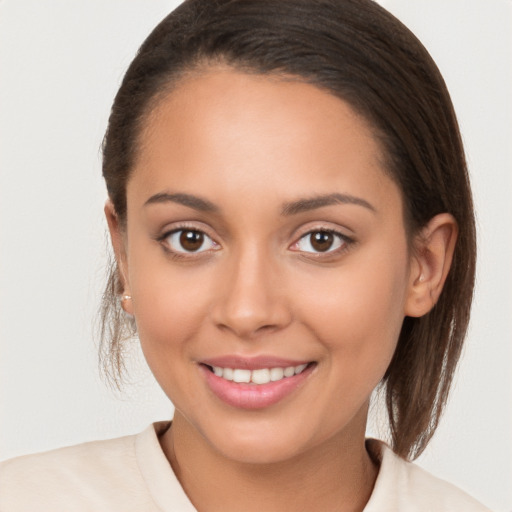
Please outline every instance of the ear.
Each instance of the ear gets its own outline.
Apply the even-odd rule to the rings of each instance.
[[[126,313],[133,315],[132,300],[124,300],[124,297],[129,296],[131,299],[131,293],[129,283],[127,277],[127,261],[125,247],[125,237],[112,201],[108,199],[105,204],[104,210],[109,230],[118,270],[119,274],[118,277],[123,291],[122,292],[121,306]]]
[[[458,233],[458,225],[452,214],[442,213],[433,217],[416,238],[414,243],[409,284],[409,291],[405,305],[404,315],[414,317],[423,316],[433,308],[439,298],[451,266]]]

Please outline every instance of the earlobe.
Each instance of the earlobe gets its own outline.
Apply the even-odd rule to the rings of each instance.
[[[438,301],[451,266],[458,232],[457,222],[451,214],[443,213],[435,216],[429,222],[421,231],[414,243],[409,282],[409,289],[404,312],[406,316],[419,317],[428,313]]]
[[[130,315],[133,315],[130,287],[127,277],[127,263],[124,238],[121,225],[112,201],[108,199],[105,204],[104,210],[110,234],[112,245],[114,252],[117,265],[118,277],[121,290],[121,295],[120,299],[123,310]]]

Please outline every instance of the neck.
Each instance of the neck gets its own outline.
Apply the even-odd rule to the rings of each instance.
[[[364,442],[364,418],[362,431],[356,436],[342,432],[318,446],[289,460],[263,464],[251,464],[228,459],[214,449],[180,413],[176,411],[172,426],[160,439],[164,451],[181,485],[198,511],[219,512],[259,511],[274,512],[289,510],[315,510],[343,512],[354,512],[363,510],[370,497],[378,470],[367,453]]]

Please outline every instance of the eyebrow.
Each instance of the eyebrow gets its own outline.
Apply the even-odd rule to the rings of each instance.
[[[349,204],[361,206],[368,209],[373,212],[376,213],[375,207],[365,200],[361,198],[346,194],[332,193],[333,194],[321,195],[308,198],[304,198],[291,202],[287,203],[283,206],[281,214],[284,216],[294,215],[327,206],[338,204]]]
[[[336,193],[331,194],[321,195],[308,198],[302,198],[292,202],[285,203],[281,211],[281,215],[286,216],[294,215],[327,206],[338,204],[351,204],[361,206],[373,212],[377,211],[370,203],[363,199],[352,195]],[[151,196],[144,204],[144,206],[169,202],[173,202],[203,212],[218,213],[220,208],[208,200],[191,194],[181,193],[170,193],[162,192]]]
[[[144,203],[144,207],[151,204],[159,204],[168,202],[172,202],[183,205],[196,210],[204,212],[218,212],[219,208],[211,202],[203,198],[191,194],[181,193],[173,193],[173,194],[162,192],[164,193],[159,193],[152,196]]]

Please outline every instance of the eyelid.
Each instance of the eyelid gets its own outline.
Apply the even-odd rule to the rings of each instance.
[[[174,258],[179,259],[191,259],[207,255],[222,248],[217,236],[210,234],[211,228],[201,222],[193,221],[179,221],[162,229],[161,234],[156,235],[154,239],[159,242],[167,253]],[[294,252],[298,252],[309,257],[317,259],[331,257],[345,252],[357,242],[353,237],[346,234],[342,228],[338,228],[323,224],[308,224],[304,226],[297,230],[294,238],[295,240],[288,248]],[[195,231],[201,233],[210,239],[216,247],[196,252],[180,251],[173,250],[165,241],[173,234],[185,230]],[[331,233],[342,241],[342,246],[333,250],[321,251],[302,251],[299,249],[293,249],[303,238],[317,232],[324,232]]]
[[[206,252],[209,250],[215,250],[215,248],[218,244],[209,236],[206,233],[195,230],[189,229],[178,229],[169,233],[165,240],[168,241],[173,240],[173,244],[169,243],[172,251],[184,254],[198,254]],[[201,246],[195,250],[187,250],[183,248],[185,250],[181,250],[178,248],[172,246],[178,241],[174,240],[178,234],[188,233],[196,233],[202,235]],[[206,244],[211,246],[205,249],[202,248],[202,247]],[[179,238],[179,242],[181,245],[181,234]]]
[[[189,259],[206,255],[221,248],[220,243],[217,241],[215,236],[212,236],[206,226],[198,226],[197,223],[183,221],[185,222],[178,222],[171,226],[164,228],[161,233],[155,237],[155,240],[160,243],[163,248],[168,254],[177,259]],[[175,250],[166,243],[167,239],[174,234],[181,232],[182,231],[192,231],[200,233],[211,240],[215,247],[206,250],[196,251]]]
[[[351,246],[355,244],[356,240],[352,237],[345,234],[342,230],[334,228],[330,226],[328,227],[324,225],[317,225],[308,228],[296,236],[294,242],[290,245],[289,249],[315,259],[324,257],[325,258],[331,257],[345,252],[350,249]],[[335,250],[319,251],[302,251],[299,249],[293,249],[293,247],[298,245],[301,240],[307,236],[320,232],[330,233],[342,240],[342,246],[334,249]]]
[[[186,220],[182,221],[177,221],[166,224],[160,229],[158,231],[154,238],[157,240],[163,240],[171,234],[178,231],[182,230],[186,230],[195,231],[203,233],[218,243],[216,239],[218,238],[214,232],[211,227],[204,223],[199,221],[193,220]]]

